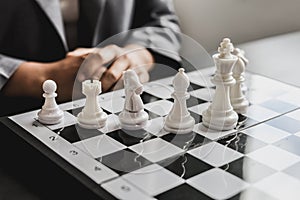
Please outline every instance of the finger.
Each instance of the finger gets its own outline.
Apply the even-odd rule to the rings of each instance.
[[[91,53],[95,51],[95,48],[78,48],[75,50],[67,53],[67,56],[83,56]]]
[[[107,91],[113,87],[116,83],[122,76],[124,71],[129,68],[130,64],[128,60],[123,58],[119,58],[119,59],[115,61],[112,65],[103,75],[101,79],[102,84],[103,88],[103,91]]]
[[[78,81],[83,81],[85,80],[94,78],[98,76],[98,81],[101,76],[101,73],[103,69],[101,58],[96,54],[90,54],[85,60],[81,66],[77,77]]]
[[[150,75],[148,71],[148,67],[149,69],[148,65],[143,65],[141,66],[131,68],[137,73],[137,74],[141,83],[145,83],[149,81],[150,79]]]
[[[109,45],[103,48],[99,49],[94,53],[98,53],[99,55],[102,59],[103,64],[107,64],[111,62],[113,62],[120,57],[120,56],[124,50],[118,46],[116,45]]]

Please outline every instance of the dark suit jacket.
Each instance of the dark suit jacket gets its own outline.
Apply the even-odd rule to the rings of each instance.
[[[179,29],[177,19],[173,9],[172,0],[79,0],[80,10],[80,15],[78,23],[78,47],[85,47],[103,46],[112,43],[122,46],[128,43],[138,43],[150,49],[157,55],[161,55],[179,61],[178,51],[180,46]],[[64,58],[68,48],[66,42],[59,4],[59,0],[1,0],[0,6],[0,89],[4,86],[6,82],[18,66],[23,60],[45,62],[55,61]],[[121,32],[118,36],[106,41],[106,39]],[[5,99],[1,97],[0,107]],[[135,29],[129,32],[123,32],[131,29]],[[3,108],[0,115],[4,115]],[[22,101],[20,107],[24,107]]]

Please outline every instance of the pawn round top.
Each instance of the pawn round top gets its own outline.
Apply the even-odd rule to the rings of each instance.
[[[178,71],[178,72],[175,76],[173,80],[173,86],[175,91],[180,92],[186,92],[188,87],[189,87],[190,83],[189,79],[185,72],[184,68],[180,68]]]
[[[46,80],[43,84],[43,85],[42,87],[44,92],[49,94],[54,93],[55,93],[55,92],[57,88],[57,84],[52,80]]]

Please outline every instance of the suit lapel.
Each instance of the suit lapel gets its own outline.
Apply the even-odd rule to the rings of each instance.
[[[37,2],[48,17],[49,19],[52,23],[59,35],[64,45],[66,52],[68,49],[68,48],[65,36],[63,22],[61,13],[60,9],[60,5],[59,0],[36,0],[36,2]]]

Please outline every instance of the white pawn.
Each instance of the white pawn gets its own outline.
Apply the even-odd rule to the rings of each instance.
[[[140,96],[142,94],[143,90],[143,86],[140,82],[138,77],[135,71],[131,70],[128,70],[123,73],[124,77],[125,100],[123,111],[119,114],[119,119],[122,128],[130,130],[136,130],[141,129],[147,125],[148,119],[149,118],[148,114],[144,110],[144,105]]]
[[[181,134],[190,133],[193,129],[195,122],[194,118],[191,116],[189,112],[186,104],[186,100],[189,99],[190,95],[187,91],[188,87],[189,87],[190,83],[188,76],[184,73],[184,69],[182,68],[181,67],[173,80],[174,94],[173,92],[172,96],[174,99],[174,103],[172,108],[170,112],[166,118],[165,123],[164,129],[169,132],[177,134]]]
[[[57,88],[57,87],[56,83],[52,80],[46,80],[43,84],[43,89],[44,93],[43,96],[45,99],[44,105],[43,105],[41,110],[38,113],[38,119],[41,123],[45,124],[49,124],[49,125],[53,124],[57,124],[63,121],[64,115],[63,111],[59,108],[55,100],[55,97],[58,95],[55,92]]]
[[[237,60],[237,57],[231,54],[234,48],[232,44],[228,38],[224,38],[220,45],[218,49],[219,53],[212,56],[214,60],[217,69],[215,75],[211,81],[216,85],[216,89],[214,97],[212,102],[208,109],[202,113],[202,117],[203,125],[211,129],[222,131],[234,129],[237,125],[238,117],[237,113],[234,111],[230,101],[230,87],[235,84],[235,80],[232,76],[232,71],[233,67]]]
[[[235,49],[233,53],[236,57],[237,55],[238,59],[234,66],[233,71],[233,77],[236,81],[236,83],[231,87],[230,94],[231,103],[233,107],[234,110],[238,113],[242,114],[246,113],[249,102],[246,98],[244,94],[243,95],[242,87],[244,83],[245,79],[244,75],[245,71],[245,64],[249,62],[248,61],[244,56],[244,55],[240,49],[236,48]]]
[[[98,95],[102,92],[101,87],[101,82],[97,80],[87,80],[82,83],[82,92],[86,97],[86,101],[85,106],[81,112],[79,113],[77,117],[79,125],[84,128],[89,129],[97,129],[101,128],[106,125],[105,124],[107,119],[107,115],[102,109],[99,105],[97,98]]]

